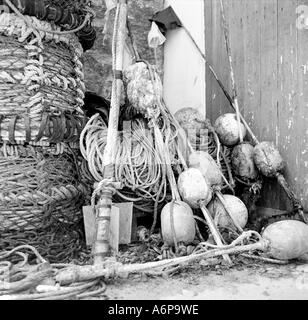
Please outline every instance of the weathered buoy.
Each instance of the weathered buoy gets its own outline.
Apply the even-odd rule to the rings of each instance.
[[[183,200],[187,203],[193,208],[200,208],[200,200],[206,206],[212,198],[213,194],[211,189],[207,183],[201,172],[197,169],[193,168],[189,168],[180,174],[178,181],[178,189],[181,196]]]
[[[136,113],[141,113],[147,118],[157,117],[160,113],[160,109],[157,105],[157,98],[162,96],[163,90],[162,83],[158,75],[159,74],[155,74],[154,84],[151,78],[151,74],[147,64],[144,62],[138,62],[127,66],[123,72],[123,80],[126,87],[127,99],[130,105]]]
[[[240,139],[240,137],[236,115],[236,114],[232,113],[228,113],[223,115],[216,119],[214,126],[216,132],[222,144],[228,146],[232,146],[238,143]],[[240,129],[242,133],[242,134],[243,139],[246,135],[246,130],[245,126],[241,123],[240,124]]]
[[[246,226],[248,219],[248,211],[244,203],[238,198],[232,195],[225,194],[223,196],[230,215],[231,215],[235,222],[242,228]],[[231,229],[234,229],[234,225],[233,223],[227,214],[225,209],[220,200],[216,198],[210,202],[208,206],[208,210],[217,222],[218,226]]]
[[[273,142],[265,141],[255,146],[254,151],[254,161],[257,167],[261,172],[264,175],[268,177],[273,177],[279,172],[283,171],[285,164],[281,155],[279,151],[276,147]]]
[[[174,242],[173,235],[171,225],[171,214],[173,210],[174,228],[177,243],[178,242],[182,242],[185,244],[189,244],[194,240],[196,232],[195,227],[195,221],[193,215],[193,211],[187,203],[180,201],[174,201],[165,205],[161,213],[161,230],[164,243],[170,246],[174,246]]]
[[[264,176],[277,178],[278,183],[281,185],[290,200],[293,207],[298,213],[302,221],[308,224],[306,217],[303,210],[303,206],[300,200],[296,196],[291,189],[285,178],[282,173],[285,167],[285,163],[279,151],[276,147],[273,142],[263,141],[255,146],[254,151],[254,161],[257,167]]]
[[[308,225],[300,221],[294,220],[285,220],[276,222],[266,227],[262,233],[262,237],[270,242],[268,255],[274,258],[284,260],[289,260],[298,258],[302,256],[306,253],[308,253]]]
[[[222,175],[220,170],[215,161],[211,156],[209,153],[202,151],[198,151],[191,153],[189,157],[188,162],[189,167],[194,168],[199,170],[202,174],[209,186],[213,186],[222,185],[223,181]]]
[[[175,113],[175,117],[178,122],[182,128],[188,132],[192,130],[198,130],[205,129],[206,127],[204,122],[205,120],[201,113],[196,109],[191,107],[187,107],[179,110]]]
[[[249,179],[253,180],[257,178],[258,174],[258,171],[255,165],[254,160],[254,148],[250,143],[246,142],[244,142],[234,147],[232,153],[231,157],[233,172],[234,170],[235,175],[241,178]]]

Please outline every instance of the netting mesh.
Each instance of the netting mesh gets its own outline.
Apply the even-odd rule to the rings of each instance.
[[[76,36],[72,35],[58,36],[50,34],[34,34],[32,29],[27,26],[23,20],[13,14],[2,13],[0,17],[0,116],[1,126],[0,137],[4,140],[13,143],[18,143],[34,141],[67,142],[77,141],[83,122],[83,113],[82,109],[85,90],[83,68],[81,61],[82,49]],[[44,29],[52,28],[49,23],[40,21],[35,18],[31,17],[32,23]]]
[[[81,9],[90,4],[91,4],[91,1],[89,0],[45,0],[46,5],[47,4],[51,4],[59,6],[63,8],[67,8],[74,9],[72,8]]]
[[[32,154],[30,150],[27,156],[23,157],[0,157],[0,231],[21,230],[33,230],[41,228],[58,221],[64,223],[74,223],[81,219],[81,210],[86,192],[85,188],[79,181],[78,173],[73,158],[67,154],[63,154],[59,156],[47,155],[36,152]]]
[[[21,245],[29,245],[34,247],[39,251],[41,255],[51,263],[71,263],[73,259],[79,262],[87,262],[90,258],[90,251],[86,245],[83,225],[82,223],[78,223],[70,225],[55,222],[47,227],[35,230],[2,232],[0,236],[0,251],[2,250],[9,251]],[[29,259],[30,262],[35,261],[36,256],[30,254]],[[15,260],[19,261],[17,256]],[[13,259],[12,262],[16,262]]]

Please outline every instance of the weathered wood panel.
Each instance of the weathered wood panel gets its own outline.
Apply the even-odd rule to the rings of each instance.
[[[300,180],[304,180],[304,183],[296,182],[299,189],[298,191],[301,196],[301,199],[307,203],[308,195],[308,24],[307,29],[303,30],[298,30],[297,35],[298,40],[297,47],[297,58],[298,60],[297,65],[298,83],[299,93],[298,98],[299,108],[297,121],[299,122],[298,127],[301,128],[299,137],[298,142],[298,151],[297,151],[299,162],[298,170],[299,172],[298,176]],[[306,14],[308,14],[308,1],[303,2],[307,5]],[[308,18],[305,22],[308,23]]]
[[[215,66],[215,70],[219,78],[224,80],[226,88],[230,90],[229,70],[227,65],[222,61],[226,62],[227,60],[226,50],[224,48],[224,43],[221,22],[220,24],[221,19],[218,1],[205,1],[205,52],[208,62],[214,66]],[[228,102],[218,86],[214,78],[207,68],[206,71],[206,104],[207,108],[206,113],[208,118],[212,119],[216,119],[224,110],[228,110]]]
[[[302,200],[307,211],[308,209],[308,85],[308,29],[298,29],[296,25],[297,17],[296,8],[300,5],[308,5],[308,0],[224,0],[227,18],[230,29],[230,39],[241,110],[253,130],[260,140],[270,140],[275,142],[287,163],[285,176],[295,192]],[[223,33],[220,14],[220,5],[218,0],[205,0],[205,24],[206,52],[208,59],[213,65],[219,76],[230,90],[229,65],[225,54],[226,50],[223,40]],[[222,113],[231,111],[229,106],[221,91],[207,69],[207,115],[213,121]],[[288,201],[279,186],[273,181],[269,180],[264,188],[262,206],[280,209],[289,209]]]

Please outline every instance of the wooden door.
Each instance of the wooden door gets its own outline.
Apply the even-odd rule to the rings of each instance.
[[[257,136],[261,140],[270,140],[275,142],[287,164],[285,175],[288,181],[299,198],[303,201],[305,209],[308,210],[308,0],[224,0],[231,38],[231,48],[234,61],[236,80],[238,87],[241,111]],[[208,59],[231,93],[230,86],[229,68],[223,36],[219,0],[205,0],[205,49]],[[213,122],[221,113],[232,112],[227,101],[211,74],[206,69],[206,95],[207,115]],[[264,189],[262,206],[280,209],[289,209],[287,198],[274,181],[268,181]]]

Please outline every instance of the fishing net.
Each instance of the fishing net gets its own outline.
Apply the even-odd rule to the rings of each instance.
[[[47,32],[36,32],[26,24],[24,20],[14,14],[2,13],[0,18],[0,136],[3,141],[8,141],[14,144],[28,142],[41,142],[45,141],[53,143],[62,142],[76,142],[83,127],[83,113],[82,109],[85,90],[83,68],[81,57],[83,51],[77,37],[73,34],[57,35]],[[40,21],[33,17],[28,17],[33,25],[48,30],[52,28],[49,23]]]
[[[36,154],[41,155],[39,154],[50,155],[60,155],[66,153],[78,153],[79,145],[80,144],[74,143],[69,144],[65,143],[50,144],[48,142],[36,144],[26,146],[22,145],[13,145],[5,143],[0,146],[0,157],[12,157],[10,156],[18,157],[26,157],[30,154],[31,155]]]
[[[74,11],[77,11],[82,9],[88,6],[92,2],[89,0],[45,0],[46,5],[51,4],[56,5],[62,8],[69,8]]]
[[[0,240],[0,251],[9,251],[14,249],[15,247],[23,245],[29,245],[34,247],[51,263],[68,263],[74,260],[78,261],[80,263],[89,261],[90,257],[90,253],[85,241],[84,229],[82,223],[68,224],[64,224],[58,221],[46,227],[35,230],[13,231],[1,233]],[[31,262],[36,259],[35,255],[29,255],[29,261]]]
[[[29,149],[27,155],[23,157],[18,156],[0,157],[0,232],[32,230],[40,229],[52,224],[56,221],[67,224],[75,223],[81,219],[81,209],[87,189],[79,181],[78,173],[72,156],[65,154],[57,156],[40,153],[36,150],[32,155]]]

